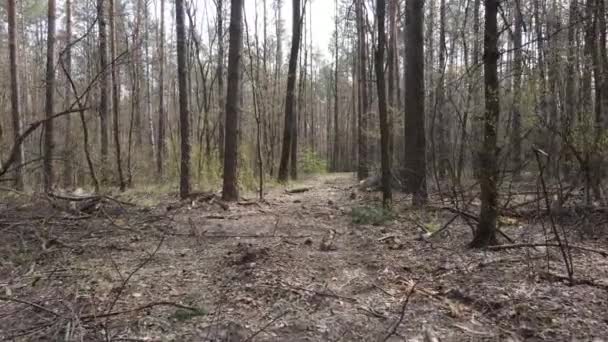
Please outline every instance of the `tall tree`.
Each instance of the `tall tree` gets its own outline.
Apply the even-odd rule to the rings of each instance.
[[[369,103],[367,84],[367,64],[366,27],[366,18],[364,18],[364,7],[363,0],[356,0],[356,15],[358,40],[358,68],[359,72],[358,77],[358,117],[358,166],[357,173],[359,181],[369,176],[368,145],[367,133],[368,127]]]
[[[226,101],[226,120],[225,125],[226,129],[225,136],[223,189],[222,198],[227,201],[235,201],[239,199],[238,178],[238,143],[239,113],[239,99],[241,95],[240,77],[241,73],[241,55],[243,32],[242,24],[243,8],[243,0],[231,0],[231,15],[229,31],[230,37],[229,45],[228,80],[227,94],[230,94],[231,98]]]
[[[515,179],[519,177],[522,156],[521,135],[521,98],[523,59],[522,42],[523,19],[522,8],[519,3],[519,1],[515,1],[514,16],[513,49],[514,49],[513,66],[513,103],[512,114],[511,149],[511,161]]]
[[[225,130],[226,118],[223,112],[225,108],[224,71],[224,24],[223,17],[224,19],[223,0],[216,0],[216,25],[218,45],[217,64],[216,76],[217,80],[218,112],[219,117],[218,121],[219,129],[219,156],[220,160],[224,160],[225,134]]]
[[[99,41],[99,68],[102,73],[100,77],[99,111],[100,125],[100,144],[101,184],[107,183],[108,146],[108,91],[107,54],[107,42],[106,19],[104,0],[97,0],[97,14]]]
[[[111,72],[113,120],[113,131],[115,148],[117,173],[118,173],[119,187],[121,191],[125,190],[126,186],[123,174],[121,156],[120,133],[120,117],[119,113],[120,109],[120,94],[119,67],[118,63],[116,61],[117,52],[116,43],[116,28],[115,19],[116,15],[115,6],[115,0],[109,0],[109,17],[110,33],[111,57],[112,63],[111,68]]]
[[[298,54],[300,45],[301,31],[301,20],[300,15],[301,9],[300,0],[293,0],[292,7],[292,36],[290,56],[288,70],[287,87],[285,101],[285,117],[282,150],[278,178],[279,182],[287,182],[289,174],[289,164],[291,151],[293,140],[293,131],[297,124],[295,118],[294,112],[295,108],[295,89],[297,74],[297,70]]]
[[[165,0],[160,0],[160,21],[159,44],[159,85],[158,94],[159,98],[158,121],[158,137],[157,160],[157,177],[162,180],[163,174],[164,156],[166,148],[165,137],[165,128],[166,114],[164,100],[164,80],[165,58],[164,40],[165,32],[165,21],[164,16],[165,4]]]
[[[71,116],[67,115],[65,123],[64,157],[63,186],[67,188],[71,186],[73,181],[73,164],[74,166],[73,156]],[[65,5],[65,22],[66,38],[65,40],[66,46],[64,54],[64,61],[65,71],[69,76],[72,71],[72,50],[71,46],[72,30],[72,17],[71,0],[66,0]],[[71,102],[71,90],[69,82],[65,83],[64,105],[65,111],[69,109]]]
[[[13,133],[14,143],[17,143],[21,132],[20,96],[19,87],[19,66],[17,58],[16,23],[16,13],[15,0],[8,0],[8,25],[9,47],[10,78],[11,90],[11,114]],[[14,173],[14,185],[17,190],[22,190],[24,185],[23,182],[23,175],[21,171],[21,168],[23,160],[23,144],[20,143],[17,147],[18,151],[16,154],[14,164],[16,165]]]
[[[424,21],[424,0],[409,0],[406,4],[406,45],[405,96],[404,101],[407,105],[405,112],[405,157],[403,175],[405,191],[413,194],[413,205],[424,205],[428,199],[426,179],[426,147],[425,124],[425,98],[424,69],[424,39],[423,35]]]
[[[56,4],[55,0],[48,0],[48,7],[47,39],[46,78],[46,95],[45,114],[46,120],[44,126],[44,145],[43,168],[44,191],[50,191],[53,185],[53,161],[54,139],[54,123],[52,117],[54,113],[55,70],[55,33],[56,11]]]
[[[496,226],[498,211],[498,193],[497,186],[499,173],[498,162],[497,134],[499,121],[500,105],[499,98],[498,61],[499,57],[498,44],[499,34],[497,24],[498,0],[485,0],[485,6],[484,61],[485,105],[483,146],[480,152],[480,165],[481,209],[479,222],[470,246],[474,248],[479,248],[497,244],[496,233]]]
[[[391,184],[391,160],[389,139],[390,135],[387,104],[386,85],[384,65],[386,38],[385,24],[386,10],[386,5],[385,0],[377,0],[376,4],[378,32],[378,41],[375,62],[376,80],[378,95],[378,103],[380,123],[381,145],[381,180],[383,196],[383,205],[387,207],[392,199]]]
[[[190,154],[191,150],[190,139],[190,121],[188,105],[188,96],[189,92],[188,85],[186,45],[185,14],[184,0],[175,0],[177,47],[178,90],[180,133],[181,140],[180,143],[181,148],[180,169],[180,198],[186,198],[190,193]]]
[[[334,141],[332,157],[333,165],[332,171],[339,171],[340,141],[339,108],[339,39],[339,24],[338,5],[338,1],[335,0],[335,19],[334,26],[335,24],[334,39],[334,78],[333,82],[334,88],[334,114]]]

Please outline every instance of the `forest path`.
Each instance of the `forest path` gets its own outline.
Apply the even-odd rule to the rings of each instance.
[[[54,317],[22,302],[0,300],[0,340],[30,330],[23,341],[35,340],[36,334],[46,341],[51,333],[67,336],[84,336],[84,340],[191,341],[423,341],[426,335],[438,336],[441,341],[518,340],[591,340],[608,332],[605,308],[608,303],[608,288],[596,285],[608,283],[608,263],[604,258],[576,253],[575,264],[578,276],[596,282],[569,286],[553,275],[563,272],[558,252],[538,249],[492,252],[467,250],[466,245],[471,236],[469,226],[457,219],[446,233],[429,240],[421,239],[421,226],[436,230],[451,219],[453,214],[429,207],[413,211],[406,196],[396,194],[392,218],[381,217],[385,222],[374,225],[365,221],[378,218],[379,193],[359,191],[353,174],[329,174],[308,178],[285,190],[282,186],[269,189],[265,202],[247,201],[227,205],[205,195],[186,202],[164,197],[154,207],[125,207],[108,204],[86,220],[75,220],[37,201],[4,216],[23,226],[16,236],[7,231],[7,242],[0,251],[0,274],[0,288],[7,295],[31,303],[37,303],[56,313]],[[516,221],[512,227],[502,227],[509,235],[521,239],[543,231],[528,223]],[[43,217],[44,221],[23,221],[24,212],[31,217]],[[353,211],[363,215],[355,225]],[[42,250],[37,250],[41,239],[47,239]]]

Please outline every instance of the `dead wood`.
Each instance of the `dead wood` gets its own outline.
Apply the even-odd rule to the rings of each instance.
[[[289,194],[297,194],[307,192],[313,189],[311,188],[313,187],[300,187],[302,188],[297,188],[285,190],[286,193]]]
[[[525,248],[540,247],[556,247],[560,248],[561,246],[556,243],[521,243],[519,244],[499,245],[486,247],[488,248],[486,249],[495,251],[511,249]],[[574,245],[569,245],[569,248],[597,254],[598,254],[604,257],[608,257],[608,251],[607,251],[580,246]]]

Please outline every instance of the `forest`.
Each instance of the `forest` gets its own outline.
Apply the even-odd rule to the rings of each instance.
[[[605,341],[608,333],[608,12],[603,0],[0,0],[0,341],[8,341],[528,341]]]

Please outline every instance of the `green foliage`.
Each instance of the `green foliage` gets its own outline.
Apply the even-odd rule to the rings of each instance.
[[[321,174],[327,172],[327,163],[318,153],[307,148],[302,151],[299,158],[298,163],[298,168],[302,173],[307,174]]]
[[[394,219],[394,213],[390,210],[382,207],[374,206],[363,206],[352,208],[351,213],[352,222],[355,224],[368,225],[381,225],[389,221]]]
[[[176,321],[183,322],[190,320],[194,318],[203,316],[207,315],[207,314],[206,310],[198,308],[194,309],[196,310],[180,309],[176,310],[171,316],[171,318],[175,319]]]

